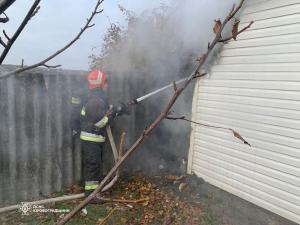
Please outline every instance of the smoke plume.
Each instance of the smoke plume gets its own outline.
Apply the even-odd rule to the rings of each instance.
[[[113,103],[123,102],[138,97],[180,78],[188,77],[196,63],[195,59],[205,51],[208,43],[213,37],[213,27],[215,19],[223,19],[236,1],[232,0],[189,0],[183,1],[177,0],[168,5],[162,4],[159,8],[148,10],[137,16],[125,9],[121,8],[128,21],[128,27],[124,28],[113,25],[107,34],[102,52],[99,56],[93,56],[91,66],[106,70],[110,76],[110,84],[109,97]],[[150,171],[179,172],[180,165],[187,157],[189,146],[190,124],[179,121],[165,121],[159,126],[140,151],[134,155],[132,160],[127,166],[132,169]],[[157,117],[169,99],[173,90],[169,90],[144,102],[139,106],[133,109],[130,116],[118,119],[115,124],[115,130],[125,130],[127,134],[127,145],[130,145],[143,130],[147,126]],[[191,86],[178,100],[174,108],[174,114],[190,117],[193,87]]]

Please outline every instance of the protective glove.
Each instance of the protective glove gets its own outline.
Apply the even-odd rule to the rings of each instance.
[[[120,113],[123,115],[130,115],[130,111],[128,105],[124,103],[120,103],[120,105],[118,106],[120,110]]]
[[[120,105],[114,106],[113,106],[111,115],[112,115],[113,118],[119,116],[124,115],[122,114],[127,114],[127,115],[129,114],[128,107],[126,104],[122,103],[118,104]]]

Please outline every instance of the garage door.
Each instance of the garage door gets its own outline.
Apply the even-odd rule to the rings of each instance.
[[[252,20],[256,21],[250,30],[240,35],[239,40],[228,43],[224,46],[211,69],[208,77],[197,82],[193,101],[193,120],[208,124],[232,128],[240,132],[245,139],[251,143],[252,147],[243,144],[229,132],[219,129],[214,129],[193,125],[192,130],[188,170],[203,178],[208,182],[240,197],[293,221],[300,223],[300,0],[249,0],[241,16],[241,26],[245,25]]]

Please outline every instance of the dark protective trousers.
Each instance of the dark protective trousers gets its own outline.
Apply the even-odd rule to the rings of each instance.
[[[103,178],[102,177],[102,155],[103,147],[104,143],[99,143],[86,141],[82,141],[82,151],[83,175],[83,179],[84,183],[98,181]],[[92,190],[90,190],[86,192],[90,192]]]

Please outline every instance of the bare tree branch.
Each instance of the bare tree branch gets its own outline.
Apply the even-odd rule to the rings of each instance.
[[[16,0],[1,0],[0,3],[0,14],[4,13],[6,9],[7,10],[15,1]]]
[[[2,39],[0,36],[0,44],[5,48],[6,48],[6,44]]]
[[[194,75],[193,79],[201,78],[202,77],[207,75],[207,73],[199,73],[198,71],[198,73]]]
[[[225,39],[222,39],[218,42],[223,42],[223,43],[232,40],[230,39],[234,39],[234,37],[240,34],[250,28],[254,22],[255,21],[251,21],[248,25],[239,31],[234,35],[231,36]]]
[[[4,18],[0,18],[0,23],[7,23],[9,20],[8,16],[3,12],[3,14],[6,16]]]
[[[51,66],[46,64],[42,64],[44,65],[40,65],[45,67],[48,68],[57,68],[63,66],[61,65],[57,65]]]
[[[201,61],[194,72],[190,76],[182,86],[176,90],[169,102],[161,113],[148,128],[145,128],[141,135],[109,172],[94,191],[85,199],[69,213],[59,221],[55,225],[62,225],[66,223],[84,207],[102,190],[104,186],[115,174],[119,168],[126,160],[145,140],[161,122],[163,120],[169,115],[171,109],[175,103],[178,98],[195,77],[198,75],[200,70],[206,61],[209,55],[213,49],[219,42],[222,39],[221,36],[223,30],[229,21],[232,19],[242,6],[245,0],[241,0],[241,1],[237,8],[233,7],[229,14],[223,22],[220,27],[219,31],[217,32],[213,41],[209,46]]]
[[[40,2],[40,0],[35,0],[35,1],[29,10],[27,14],[20,25],[15,33],[12,37],[13,38],[8,38],[8,37],[6,34],[5,36],[8,40],[8,41],[5,48],[2,53],[0,57],[0,65],[2,64],[10,49],[20,34],[23,30],[30,19],[31,19],[32,15],[38,6],[38,5]]]
[[[176,93],[177,89],[176,81],[173,81],[173,88]]]
[[[233,133],[234,137],[235,137],[240,140],[244,142],[243,143],[251,147],[251,145],[236,131],[234,129],[220,126],[216,126],[203,123],[196,122],[185,118],[185,116],[177,117],[173,117],[167,116],[166,119],[173,120],[181,120],[192,123],[196,124],[200,126],[204,126],[204,127],[220,129],[227,130]]]
[[[8,41],[11,39],[7,34],[5,30],[3,30],[3,33],[5,37]]]
[[[36,14],[37,14],[40,9],[40,6],[38,6],[34,11],[31,16],[32,19]]]
[[[122,157],[123,153],[123,148],[125,140],[125,132],[122,132],[120,140],[119,148],[118,153],[118,160],[117,158],[118,162]],[[120,175],[120,169],[118,169],[116,173],[116,176],[119,177]]]
[[[99,225],[104,225],[116,210],[117,208],[116,207],[112,209],[104,219],[97,223]]]
[[[150,200],[150,198],[149,197],[145,198],[137,199],[138,200],[127,199],[129,200],[125,199],[113,199],[101,197],[98,198],[101,200],[107,202],[123,203],[142,203]]]
[[[6,78],[14,75],[18,75],[23,72],[26,71],[33,69],[40,66],[44,66],[47,62],[51,60],[63,52],[71,46],[78,40],[79,40],[82,35],[85,31],[91,27],[92,27],[91,22],[97,13],[102,12],[102,10],[98,11],[100,6],[103,2],[105,0],[98,0],[90,16],[87,20],[83,28],[81,28],[78,34],[68,43],[63,47],[51,55],[41,61],[30,66],[24,67],[16,70],[12,72],[7,73],[0,76],[0,79]]]
[[[116,154],[117,153],[115,156],[114,150],[115,152],[114,148],[116,148],[113,138],[112,133],[110,128],[108,129],[109,125],[107,128],[107,134],[111,143],[111,146],[113,150],[115,163],[121,159],[123,152],[123,147],[125,135],[124,131],[121,135],[120,141],[119,150],[116,150]],[[116,173],[115,177],[107,184],[106,185],[101,191],[102,192],[104,192],[108,190],[116,183],[119,178],[120,173],[119,170]]]

